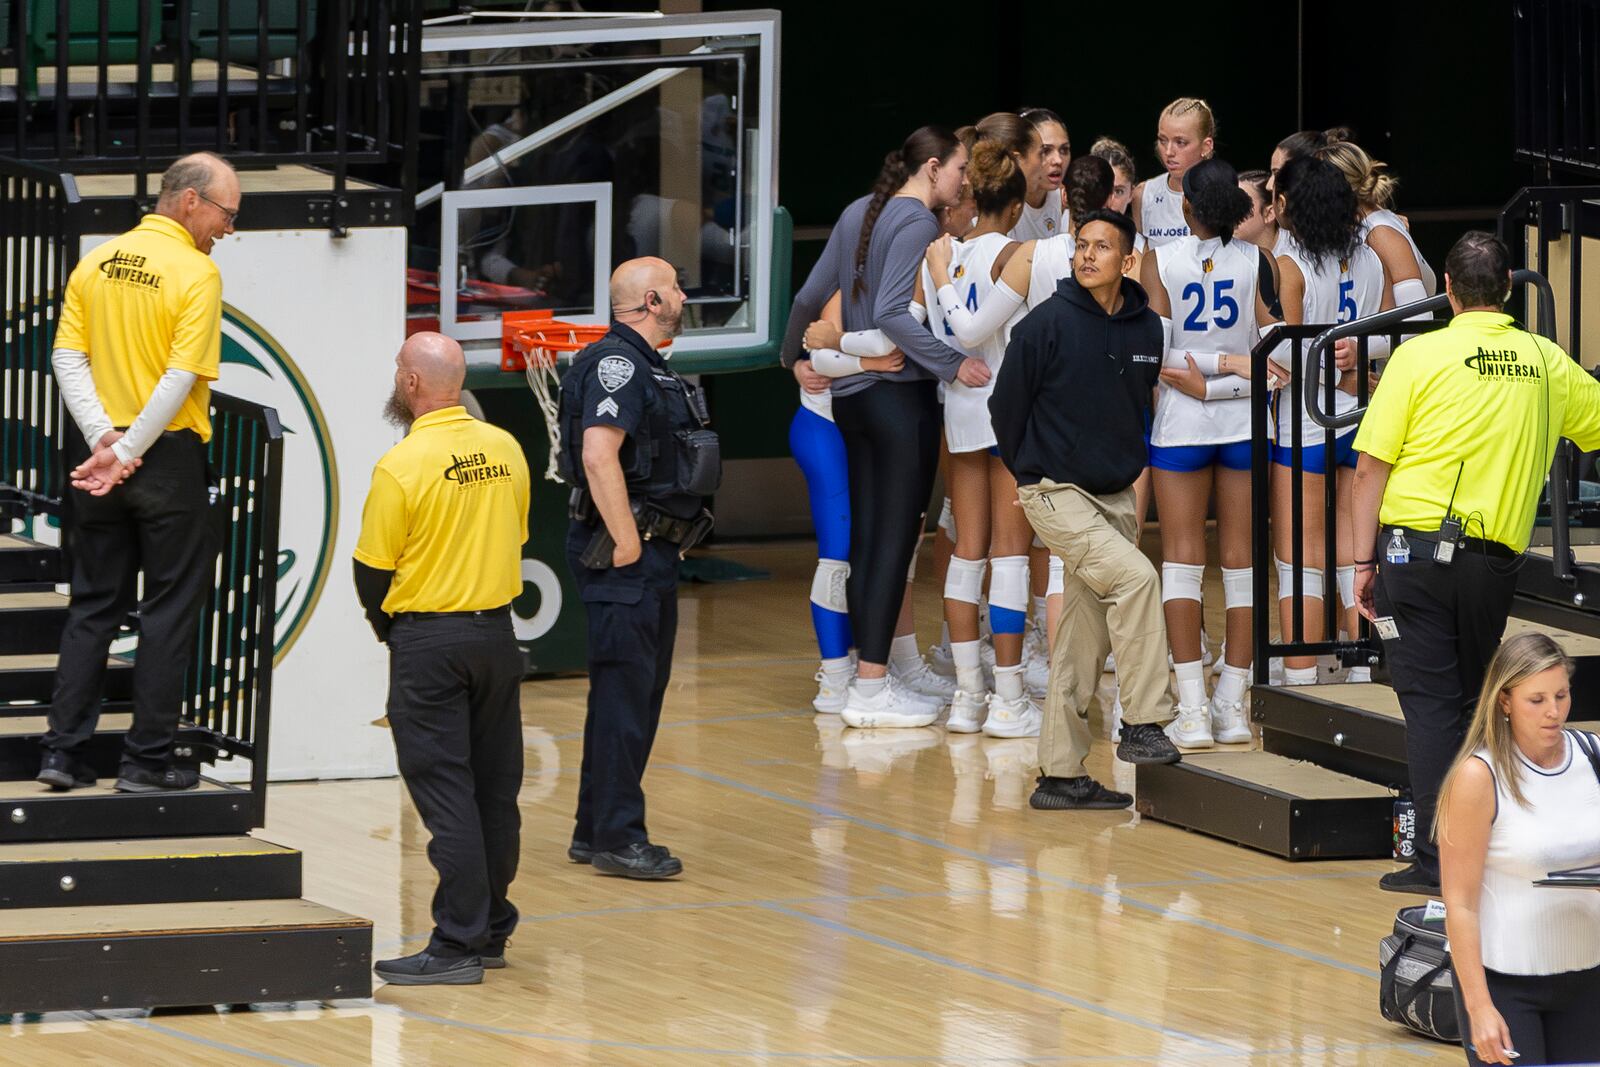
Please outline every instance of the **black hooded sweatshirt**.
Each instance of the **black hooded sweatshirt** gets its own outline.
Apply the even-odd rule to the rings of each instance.
[[[1129,488],[1147,465],[1146,421],[1162,362],[1162,332],[1158,315],[1149,309],[1146,291],[1126,277],[1121,281],[1121,307],[1111,316],[1070,276],[1061,281],[1055,294],[1027,315],[1013,330],[989,403],[1000,456],[1019,484],[1034,484],[1045,478],[1076,486],[1093,495],[1106,495]]]

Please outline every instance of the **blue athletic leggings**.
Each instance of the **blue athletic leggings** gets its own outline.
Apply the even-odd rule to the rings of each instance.
[[[820,559],[843,562],[849,559],[851,515],[846,454],[842,436],[835,423],[801,405],[792,420],[789,433],[790,448],[806,479]],[[825,660],[847,656],[853,644],[849,614],[828,610],[813,602],[811,608],[820,654]]]

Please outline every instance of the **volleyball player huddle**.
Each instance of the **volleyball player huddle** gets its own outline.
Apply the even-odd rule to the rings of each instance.
[[[1251,490],[1252,404],[1267,404],[1272,419],[1272,500],[1280,611],[1287,629],[1292,612],[1291,446],[1302,440],[1304,639],[1321,641],[1325,524],[1338,524],[1335,581],[1349,632],[1355,631],[1350,500],[1352,427],[1326,456],[1321,430],[1288,394],[1287,343],[1273,352],[1268,396],[1253,396],[1249,354],[1272,324],[1340,323],[1433,294],[1436,280],[1391,204],[1396,181],[1340,130],[1296,133],[1274,150],[1271,170],[1240,173],[1214,155],[1216,122],[1205,101],[1182,97],[1160,112],[1156,148],[1166,173],[1136,185],[1131,153],[1106,138],[1075,159],[1061,118],[1044,108],[993,114],[955,133],[924,126],[887,158],[873,193],[848,207],[795,301],[783,354],[802,387],[790,443],[807,479],[820,557],[810,597],[822,659],[814,707],[857,727],[916,727],[944,720],[949,731],[1008,737],[1037,736],[1061,588],[1060,563],[1042,550],[1016,500],[1018,487],[998,456],[987,402],[1012,329],[1072,272],[1074,219],[1100,209],[1131,213],[1140,238],[1131,272],[1162,319],[1166,342],[1137,507],[1143,517],[1153,487],[1160,520],[1163,598],[1176,685],[1170,739],[1184,749],[1251,740],[1243,706],[1252,650]],[[917,644],[909,590],[934,474],[942,466],[947,493],[934,569],[944,591],[944,633],[927,657]],[[1208,693],[1201,602],[1207,556],[1206,519],[1215,510],[1226,624],[1214,690]],[[1334,366],[1301,368],[1308,383],[1336,377],[1337,411],[1352,409],[1358,389],[1353,347],[1340,345]],[[1291,659],[1283,666],[1288,684],[1316,683],[1316,661]],[[1337,478],[1337,515],[1324,515],[1324,478]]]

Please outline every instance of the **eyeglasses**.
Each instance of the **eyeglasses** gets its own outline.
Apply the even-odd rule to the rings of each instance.
[[[234,225],[239,216],[240,212],[239,208],[230,209],[210,198],[197,190],[195,190],[197,195],[203,200],[210,204],[222,212],[225,218],[226,223],[230,228]]]

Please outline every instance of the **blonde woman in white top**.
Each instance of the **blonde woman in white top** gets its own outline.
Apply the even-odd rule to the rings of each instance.
[[[1600,865],[1600,772],[1585,749],[1596,749],[1596,737],[1564,729],[1571,707],[1570,662],[1551,636],[1529,632],[1505,640],[1490,663],[1473,720],[1456,761],[1441,790],[1435,835],[1440,846],[1442,885],[1464,1043],[1470,1064],[1568,1064],[1600,1061],[1600,893],[1593,889],[1540,887],[1533,884],[1551,871]]]

